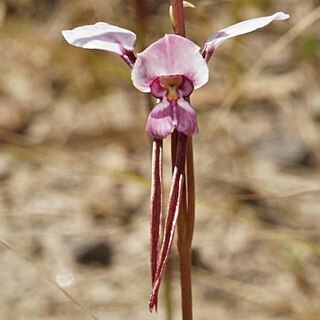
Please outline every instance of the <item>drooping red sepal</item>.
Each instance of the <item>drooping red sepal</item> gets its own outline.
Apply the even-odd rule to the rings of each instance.
[[[155,279],[150,297],[149,304],[150,312],[153,308],[157,309],[158,294],[165,269],[168,259],[174,236],[175,229],[177,222],[183,189],[184,181],[184,170],[186,154],[186,139],[187,137],[183,134],[179,133],[176,161],[173,174],[170,194],[169,198],[168,207],[162,243],[160,255],[158,259],[157,270],[156,269]]]
[[[161,227],[162,205],[162,144],[163,146],[162,140],[155,139],[153,142],[152,151],[152,172],[151,195],[151,214],[150,237],[150,249],[151,271],[152,285],[154,285],[156,275],[158,258]]]

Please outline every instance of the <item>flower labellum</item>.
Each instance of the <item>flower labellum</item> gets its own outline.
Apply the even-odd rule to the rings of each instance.
[[[266,26],[273,21],[289,19],[289,15],[282,12],[278,12],[272,15],[243,21],[214,33],[207,38],[203,49],[200,53],[200,47],[190,40],[175,34],[168,34],[152,44],[141,53],[136,54],[134,50],[136,35],[131,31],[102,22],[91,25],[87,25],[64,31],[62,33],[66,41],[75,46],[90,49],[98,49],[112,52],[118,54],[132,69],[131,77],[134,86],[142,92],[151,93],[158,101],[148,116],[146,127],[146,131],[150,137],[154,139],[153,144],[151,203],[151,224],[150,233],[151,241],[150,250],[152,291],[149,303],[150,310],[157,309],[158,293],[172,243],[178,216],[184,182],[184,169],[186,153],[186,137],[199,132],[195,111],[190,104],[190,96],[194,90],[199,88],[207,83],[209,76],[209,70],[207,64],[219,45],[227,39],[248,33]],[[162,233],[161,229],[162,201],[162,140],[174,132],[179,133],[176,157],[165,224]]]

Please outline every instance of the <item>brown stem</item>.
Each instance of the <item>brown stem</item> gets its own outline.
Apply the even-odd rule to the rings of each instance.
[[[137,35],[138,35],[137,39],[139,48],[139,50],[144,50],[145,48],[145,30],[147,30],[148,20],[148,11],[147,4],[145,0],[134,0],[135,19],[136,23]]]
[[[162,195],[161,184],[159,187],[159,180],[162,184],[162,141],[157,140],[152,143],[153,165],[153,173],[152,186],[153,190],[151,196],[151,200],[153,196],[156,200],[151,207],[151,263],[152,285],[154,285],[156,269],[157,268],[158,250],[158,246],[160,239],[161,227],[162,201]],[[136,31],[138,35],[138,41],[137,46],[140,52],[146,48],[146,30],[148,30],[148,6],[146,0],[134,0],[134,6],[136,26]],[[167,263],[166,272],[164,280],[166,316],[166,320],[172,320],[173,316],[172,310],[172,288],[170,258]],[[155,104],[151,95],[145,95],[148,114],[152,109]],[[132,67],[134,63],[127,63]],[[157,175],[159,179],[154,179]],[[157,301],[155,301],[155,305],[157,305]]]
[[[188,136],[187,145],[187,157],[186,161],[187,165],[187,183],[188,205],[188,228],[187,237],[191,247],[193,236],[194,231],[195,215],[195,179],[194,170],[193,147],[193,141],[192,136]]]
[[[178,250],[180,258],[180,272],[181,284],[182,310],[183,320],[192,320],[193,316],[192,307],[192,292],[191,259],[192,240],[194,227],[195,207],[194,173],[193,166],[193,158],[192,137],[188,135],[187,146],[187,161],[186,168],[187,166],[186,179],[186,186],[184,190],[184,195],[187,195],[187,199],[182,197],[181,210],[179,216],[177,227],[178,239]]]
[[[182,35],[180,36],[185,36],[185,25],[184,20],[183,1],[181,0],[171,0],[172,9],[173,19],[173,27],[175,34]]]
[[[146,46],[146,30],[148,30],[149,21],[148,16],[148,8],[146,0],[134,0],[134,7],[135,17],[137,38],[137,45],[136,49],[140,50],[139,51],[139,52],[144,50]],[[147,110],[148,114],[152,109],[154,105],[154,102],[151,95],[145,95],[146,99]]]
[[[193,320],[192,299],[192,289],[191,266],[191,254],[195,215],[195,189],[194,174],[193,151],[192,136],[188,136],[187,141],[186,177],[182,196],[179,215],[177,228],[178,238],[178,248],[180,260],[181,297],[182,301],[182,320]],[[173,28],[175,33],[185,37],[185,28],[183,8],[183,0],[171,0],[173,19]],[[174,158],[176,147],[176,136],[172,134],[171,147],[172,155]]]
[[[166,271],[164,275],[163,283],[164,287],[165,309],[165,315],[166,313],[165,319],[168,320],[173,320],[173,314],[174,314],[173,310],[172,291],[172,263],[171,258],[170,256],[167,262]]]

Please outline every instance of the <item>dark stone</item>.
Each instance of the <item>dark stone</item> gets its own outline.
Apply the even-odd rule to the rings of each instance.
[[[44,253],[44,250],[43,245],[40,239],[36,237],[34,237],[31,242],[30,249],[30,253],[33,258],[39,258],[43,257]]]
[[[104,240],[99,239],[97,240],[93,240],[89,242],[84,243],[75,248],[74,253],[75,260],[80,264],[84,265],[93,266],[108,266],[112,264],[113,251],[110,245]]]
[[[208,271],[212,270],[211,269],[203,260],[202,256],[199,249],[197,248],[192,248],[191,255],[191,262],[193,267],[194,267]]]

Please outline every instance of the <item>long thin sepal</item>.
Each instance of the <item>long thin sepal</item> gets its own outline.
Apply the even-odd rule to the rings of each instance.
[[[180,133],[178,141],[176,161],[173,174],[170,194],[169,198],[168,207],[165,225],[164,234],[162,242],[161,252],[158,260],[158,264],[152,291],[150,297],[149,306],[151,312],[153,308],[157,309],[157,304],[158,294],[164,272],[168,259],[173,240],[175,229],[177,222],[181,200],[184,182],[184,170],[186,154],[186,136]]]
[[[159,251],[159,244],[161,229],[162,202],[162,150],[163,144],[162,140],[154,139],[152,147],[152,183],[151,190],[151,216],[150,239],[150,249],[151,267],[151,271],[152,285],[154,285],[157,268],[158,255]]]
[[[218,46],[226,40],[230,38],[249,33],[258,29],[262,28],[266,26],[275,20],[284,20],[289,18],[290,16],[282,12],[277,12],[272,15],[263,17],[246,20],[233,25],[216,32],[207,38],[204,48],[202,53],[205,60],[208,63],[211,57],[215,51]]]
[[[103,50],[115,53],[121,56],[126,63],[132,68],[136,60],[136,56],[134,52],[134,47],[136,40],[136,35],[132,31],[102,22],[99,22],[93,25],[88,25],[77,27],[71,30],[66,30],[62,31],[62,35],[69,44],[86,49],[96,49]]]

